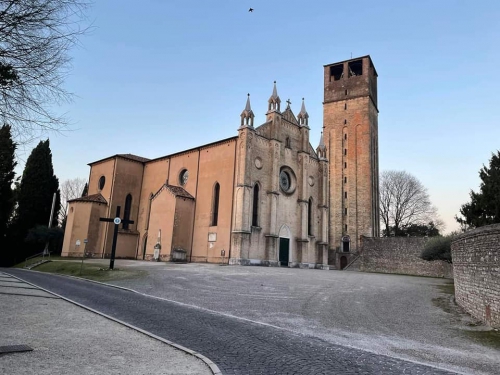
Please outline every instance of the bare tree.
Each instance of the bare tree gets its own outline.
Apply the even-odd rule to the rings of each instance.
[[[405,171],[385,171],[381,173],[380,186],[380,217],[385,228],[385,235],[389,235],[392,231],[397,235],[403,229],[413,225],[424,225],[432,221],[437,226],[442,226],[442,222],[437,217],[437,210],[431,203],[427,190],[417,178]]]
[[[64,223],[67,217],[68,201],[74,199],[81,197],[84,193],[84,189],[86,184],[86,179],[82,178],[75,178],[66,180],[62,183],[60,188],[61,204],[61,208],[59,216],[60,223]]]
[[[63,88],[62,84],[70,66],[69,50],[78,42],[78,38],[86,30],[79,27],[79,23],[84,19],[84,12],[88,4],[79,0],[0,0],[0,123],[10,124],[17,143],[26,143],[49,130],[61,130],[67,123],[64,117],[54,114],[50,109],[55,105],[71,100],[72,95]]]

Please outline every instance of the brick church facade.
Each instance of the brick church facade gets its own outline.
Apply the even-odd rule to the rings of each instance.
[[[152,160],[129,154],[118,154],[89,164],[91,168],[87,196],[70,200],[62,256],[78,256],[109,257],[113,239],[114,224],[98,220],[104,217],[114,217],[118,206],[122,209],[119,217],[133,221],[120,223],[117,238],[116,257],[137,259],[184,260],[192,262],[221,262],[244,265],[258,264],[262,265],[316,268],[343,267],[357,253],[360,235],[378,237],[378,181],[377,74],[369,56],[325,66],[325,90],[323,131],[318,146],[312,148],[309,138],[309,117],[303,101],[299,114],[295,115],[288,104],[284,110],[275,84],[268,103],[265,123],[255,127],[249,96],[242,114],[237,136]]]

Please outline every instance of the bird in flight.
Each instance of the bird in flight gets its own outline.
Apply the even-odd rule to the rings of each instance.
[[[253,8],[249,8],[249,12],[253,12],[254,9]]]

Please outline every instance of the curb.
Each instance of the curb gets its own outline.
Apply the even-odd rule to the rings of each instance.
[[[140,328],[103,313],[65,297],[36,285],[21,278],[4,271],[1,272],[7,274],[17,279],[64,300],[87,310],[123,325],[166,344],[177,349],[194,356],[203,361],[210,369],[214,375],[222,375],[221,371],[217,365],[207,357],[197,352],[151,333]],[[110,285],[96,281],[67,275],[59,275],[62,276],[67,276],[82,280],[89,281],[103,285],[110,286]],[[116,288],[130,291],[137,292],[127,288],[116,286]],[[24,270],[26,271],[37,272],[42,273],[42,272],[30,270]]]

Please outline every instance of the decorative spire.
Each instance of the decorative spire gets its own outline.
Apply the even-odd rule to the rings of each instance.
[[[269,104],[268,109],[268,113],[277,111],[278,113],[280,110],[280,105],[281,101],[277,93],[276,81],[274,81],[273,91],[271,96],[268,101]]]
[[[321,135],[319,145],[316,150],[317,153],[320,160],[327,160],[327,151],[326,147],[324,143],[323,134],[323,132],[321,132]]]
[[[305,107],[304,98],[302,98],[302,103],[301,110],[297,117],[300,126],[303,126],[308,127],[308,120],[309,116],[307,112]]]
[[[245,109],[242,111],[241,116],[241,124],[240,128],[246,127],[250,127],[253,128],[254,115],[252,110],[251,109],[250,98],[250,94],[247,94],[247,99]]]

